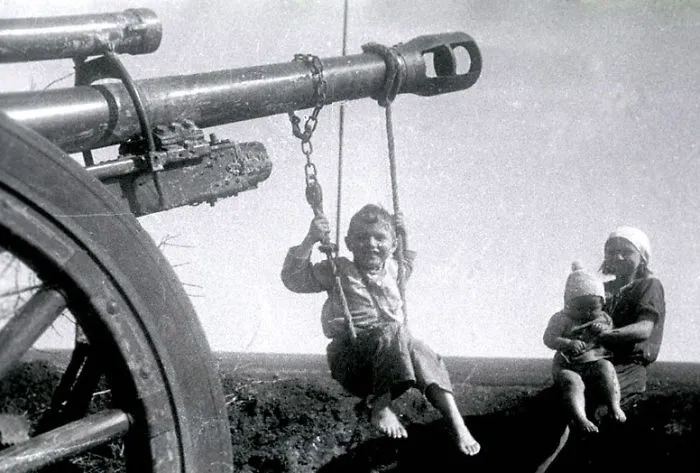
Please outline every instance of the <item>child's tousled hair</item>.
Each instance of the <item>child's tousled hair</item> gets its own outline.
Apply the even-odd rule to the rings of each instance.
[[[394,220],[392,214],[380,205],[372,204],[367,204],[352,216],[348,228],[348,236],[359,226],[372,225],[378,223],[385,224],[390,228],[393,235],[395,235]]]

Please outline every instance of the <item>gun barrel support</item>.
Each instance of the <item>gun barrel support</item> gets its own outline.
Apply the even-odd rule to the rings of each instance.
[[[284,63],[187,75],[146,79],[136,81],[152,123],[157,124],[190,119],[202,128],[278,114],[312,107],[315,103],[313,79],[309,68],[299,60]],[[32,128],[69,153],[104,147],[122,142],[139,133],[139,124],[133,104],[124,86],[116,83],[48,90],[0,94],[0,109],[15,120]],[[466,89],[476,81],[482,67],[478,49],[472,38],[463,33],[448,33],[420,37],[396,47],[406,67],[406,80],[401,92],[422,95],[432,95]],[[377,95],[384,87],[386,67],[383,59],[378,54],[364,53],[353,55],[323,59],[323,72],[327,85],[326,103],[353,100]],[[457,75],[457,60],[453,50],[463,47],[468,53],[468,72]],[[427,76],[426,57],[434,60],[435,77]]]

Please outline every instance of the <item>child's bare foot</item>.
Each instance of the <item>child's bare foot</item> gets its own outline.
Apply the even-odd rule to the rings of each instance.
[[[442,388],[436,384],[432,384],[426,389],[425,393],[431,403],[440,411],[443,416],[450,424],[452,436],[458,449],[463,453],[470,456],[479,453],[481,446],[474,438],[464,422],[464,419],[461,415],[451,392]]]
[[[579,419],[575,419],[573,422],[576,427],[582,431],[586,433],[595,433],[599,432],[598,427],[592,422],[586,418],[581,418]]]
[[[626,415],[621,408],[622,407],[616,406],[612,406],[610,410],[611,411],[611,415],[614,420],[619,423],[623,423],[627,421]]]
[[[396,439],[401,438],[407,438],[407,431],[400,421],[397,415],[393,412],[388,404],[375,404],[372,409],[371,414],[371,424],[381,432],[389,437]]]
[[[462,422],[461,426],[459,425],[455,426],[454,437],[460,451],[465,454],[471,456],[479,453],[481,446],[474,438],[466,426]]]

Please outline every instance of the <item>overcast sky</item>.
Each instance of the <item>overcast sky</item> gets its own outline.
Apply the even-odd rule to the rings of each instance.
[[[351,0],[349,14],[348,54],[360,53],[362,44],[372,41],[390,45],[424,34],[463,30],[475,39],[483,54],[483,73],[475,86],[465,91],[432,98],[399,95],[393,108],[401,204],[418,258],[408,289],[409,322],[414,333],[445,355],[500,357],[551,357],[541,340],[548,318],[562,306],[564,281],[575,258],[591,269],[599,267],[605,237],[619,224],[639,226],[652,241],[651,265],[666,287],[668,314],[660,360],[700,362],[700,255],[697,232],[700,227],[699,153],[700,93],[700,1],[583,1]],[[303,157],[285,114],[211,129],[227,139],[263,142],[274,164],[272,176],[256,189],[209,207],[202,205],[141,218],[141,222],[157,241],[172,237],[165,251],[189,291],[214,350],[311,353],[323,353],[327,342],[320,330],[320,310],[325,296],[289,294],[278,277],[287,248],[303,239],[312,214],[303,196]],[[161,48],[148,56],[122,58],[134,78],[185,74],[290,61],[295,53],[312,53],[323,57],[340,56],[342,40],[342,0],[73,1],[0,1],[0,10],[5,17],[109,12],[138,7],[152,8],[164,24]],[[345,156],[342,229],[350,215],[368,201],[392,207],[382,108],[366,98],[346,105]],[[327,106],[320,114],[313,155],[325,193],[326,210],[334,220],[339,106]],[[39,88],[71,71],[72,63],[66,60],[38,64],[0,66],[0,82],[4,90]],[[51,87],[70,87],[72,77]]]

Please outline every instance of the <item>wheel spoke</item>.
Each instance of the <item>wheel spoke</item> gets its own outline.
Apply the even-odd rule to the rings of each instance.
[[[65,153],[34,132],[17,124],[0,112],[0,244],[6,251],[0,254],[0,293],[7,293],[0,303],[0,379],[16,381],[11,371],[42,338],[67,307],[86,331],[90,357],[81,361],[81,340],[76,340],[71,361],[66,367],[63,359],[30,360],[19,374],[34,373],[35,366],[42,375],[39,382],[42,395],[27,399],[27,418],[32,420],[35,437],[0,452],[0,472],[62,471],[76,467],[104,471],[115,468],[132,473],[166,473],[231,472],[232,459],[230,427],[219,381],[207,340],[193,307],[174,271],[147,233],[112,193]],[[128,405],[128,415],[106,411]],[[110,391],[105,397],[92,396],[96,388]],[[57,371],[68,370],[56,385]],[[48,402],[49,389],[56,389]],[[85,416],[99,411],[97,418]],[[112,440],[128,431],[125,438]],[[44,284],[36,293],[33,286]]]
[[[40,435],[18,445],[0,451],[0,470],[4,473],[19,473],[30,472],[49,465],[57,461],[77,455],[97,446],[124,436],[129,430],[130,420],[128,415],[120,410],[106,410],[60,427]]]
[[[52,288],[44,286],[36,292],[6,324],[0,332],[0,379],[2,379],[12,367],[66,308],[66,299],[60,292]]]

